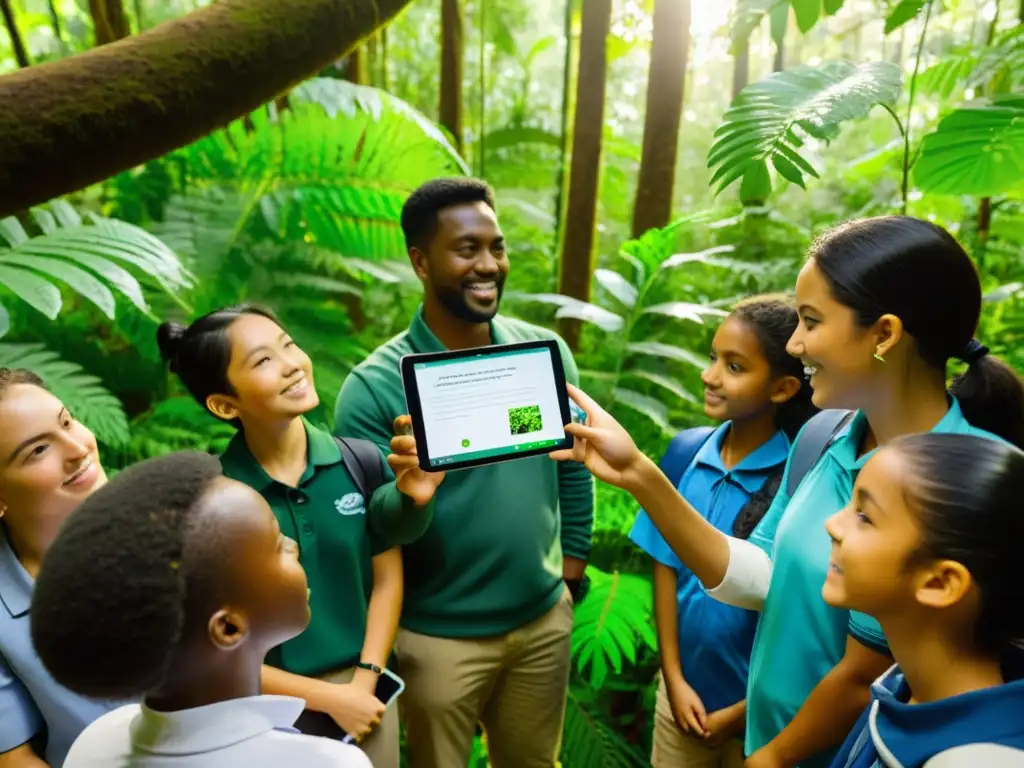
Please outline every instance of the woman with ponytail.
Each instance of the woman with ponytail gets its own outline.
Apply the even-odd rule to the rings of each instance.
[[[1024,445],[1024,390],[1017,375],[975,338],[983,297],[977,271],[965,251],[947,231],[926,221],[902,216],[888,216],[850,222],[830,231],[816,243],[796,282],[796,294],[800,323],[788,344],[788,352],[802,361],[818,408],[849,410],[791,494],[788,481],[803,440],[826,413],[812,419],[795,442],[780,491],[748,540],[727,536],[708,523],[642,455],[622,428],[587,396],[573,389],[573,395],[589,414],[588,424],[565,427],[578,438],[577,447],[555,458],[583,460],[599,478],[628,490],[637,498],[679,560],[693,572],[712,596],[729,604],[762,610],[754,643],[747,689],[746,751],[748,768],[827,766],[868,701],[871,682],[892,663],[884,634],[875,620],[861,613],[826,605],[819,594],[829,567],[830,544],[824,522],[850,501],[855,478],[876,449],[904,435],[929,432],[970,435]],[[948,361],[961,360],[969,367],[947,387]]]

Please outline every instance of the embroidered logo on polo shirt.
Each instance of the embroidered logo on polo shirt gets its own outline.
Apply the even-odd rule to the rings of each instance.
[[[357,492],[347,494],[334,502],[336,510],[339,514],[346,515],[350,515],[365,514],[366,510],[363,496]]]

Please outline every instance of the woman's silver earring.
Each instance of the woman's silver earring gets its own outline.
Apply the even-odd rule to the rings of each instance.
[[[879,354],[876,352],[873,356],[874,359],[882,363],[886,362],[884,358]]]

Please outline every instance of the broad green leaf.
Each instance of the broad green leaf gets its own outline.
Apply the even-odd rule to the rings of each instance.
[[[641,369],[631,369],[624,374],[628,377],[633,377],[648,381],[657,385],[663,388],[678,398],[687,402],[694,403],[698,403],[698,398],[685,389],[684,385],[673,377],[658,373]]]
[[[649,419],[664,432],[668,433],[674,431],[669,421],[667,406],[658,399],[621,387],[614,390],[614,400],[636,411]]]
[[[812,29],[817,22],[821,11],[821,0],[791,0],[791,2],[799,29],[802,33],[806,33]]]
[[[8,217],[0,219],[0,236],[12,247],[16,246],[28,240],[28,236],[21,224],[15,217]]]
[[[817,175],[812,165],[801,154],[802,145],[795,128],[820,139],[835,138],[843,122],[864,117],[877,104],[893,105],[900,95],[901,73],[897,65],[886,62],[876,62],[858,66],[840,61],[826,63],[816,67],[805,65],[774,74],[745,88],[736,98],[715,133],[715,140],[708,155],[708,167],[713,169],[711,184],[719,193],[760,163],[771,160],[780,174],[803,186],[803,174]]]
[[[597,269],[595,273],[595,278],[601,286],[610,293],[620,302],[628,308],[634,308],[638,294],[637,289],[620,274],[609,269]]]
[[[561,140],[560,136],[543,128],[527,126],[513,126],[496,130],[485,135],[484,143],[488,151],[526,144],[541,144],[557,148],[561,147]]]
[[[696,253],[679,253],[673,255],[661,262],[659,269],[671,269],[685,264],[694,262],[714,265],[713,257],[718,254],[734,252],[735,248],[733,245],[721,245],[712,247]]]
[[[74,413],[77,418],[94,432],[99,440],[108,446],[117,447],[124,445],[129,439],[128,421],[120,401],[106,389],[98,378],[87,373],[78,365],[61,359],[56,353],[38,344],[0,344],[0,367],[25,368],[38,374],[54,394]]]
[[[65,283],[76,292],[92,302],[110,319],[114,319],[116,304],[113,293],[99,280],[91,274],[70,263],[55,258],[14,253],[3,255],[3,263],[28,268],[47,277],[55,278]]]
[[[983,301],[990,303],[997,303],[1018,296],[1024,288],[1024,283],[1018,282],[1013,282],[1001,286],[983,296]]]
[[[843,6],[846,0],[824,0],[823,4],[825,13],[830,16],[836,14]]]
[[[1024,189],[1024,96],[1003,96],[992,101],[978,101],[956,110],[943,118],[936,130],[925,136],[914,171],[914,182],[921,190],[937,194],[969,195],[980,197],[996,196],[1012,190]]]
[[[706,367],[707,361],[705,357],[699,356],[688,350],[660,342],[635,342],[627,345],[626,351],[631,354],[638,354],[679,361],[688,363],[702,369]]]
[[[590,323],[607,332],[612,333],[620,331],[624,325],[624,321],[622,317],[599,306],[590,303],[579,301],[574,302],[561,307],[556,313],[556,319],[571,318]]]
[[[740,190],[740,199],[743,205],[759,205],[764,203],[770,195],[772,189],[770,173],[764,160],[758,160],[752,164],[744,174]]]
[[[52,320],[56,318],[62,305],[62,300],[59,290],[50,282],[27,270],[11,266],[0,265],[0,283],[22,300]]]
[[[8,310],[0,303],[0,338],[4,337],[9,332],[11,324]]]
[[[886,19],[884,33],[887,35],[899,28],[917,16],[917,15],[931,0],[902,0],[893,10]]]
[[[719,317],[725,317],[728,313],[720,309],[699,304],[678,301],[649,306],[642,310],[644,314],[652,313],[679,319],[688,320],[702,325],[704,316]]]
[[[788,28],[790,7],[784,2],[776,5],[770,12],[770,24],[771,36],[776,46],[783,45]]]

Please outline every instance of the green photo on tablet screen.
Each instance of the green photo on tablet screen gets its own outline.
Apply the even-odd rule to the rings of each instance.
[[[557,343],[552,339],[454,351],[406,355],[401,361],[402,378],[421,467],[426,471],[449,471],[544,454],[572,446],[572,438],[565,433],[564,426],[572,420],[573,409],[567,395],[564,369]]]

